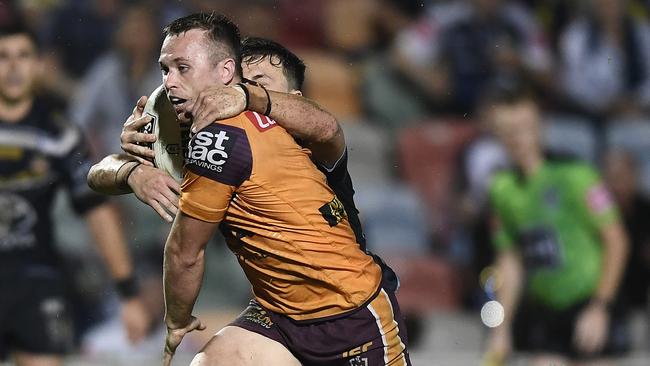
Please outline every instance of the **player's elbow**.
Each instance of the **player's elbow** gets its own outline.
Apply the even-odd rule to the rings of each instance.
[[[97,170],[97,166],[95,163],[90,169],[87,175],[87,183],[90,188],[95,191],[98,191],[99,188],[97,182],[95,181],[98,174]]]
[[[342,131],[340,126],[337,120],[332,116],[323,124],[322,129],[319,129],[318,142],[325,143],[333,141],[341,135]]]

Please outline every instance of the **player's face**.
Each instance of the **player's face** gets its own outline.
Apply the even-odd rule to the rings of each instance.
[[[186,122],[190,119],[186,115],[188,108],[196,99],[199,93],[209,87],[229,84],[234,78],[234,61],[229,58],[217,62],[214,55],[216,46],[207,37],[204,30],[193,29],[179,35],[166,37],[163,43],[159,60],[165,89],[178,117],[181,122]]]
[[[514,161],[524,160],[531,154],[540,154],[540,126],[539,113],[537,107],[528,101],[514,105],[509,105],[497,106],[491,111],[493,127],[496,135],[502,142],[508,151]]]
[[[242,63],[242,69],[244,78],[254,81],[269,90],[279,92],[296,94],[301,95],[300,91],[290,88],[288,79],[284,73],[282,65],[277,57],[265,57],[260,60],[257,60],[253,62],[246,62],[246,59]]]
[[[36,47],[31,39],[26,35],[17,34],[0,38],[0,98],[7,102],[16,102],[22,100],[31,96],[33,88],[37,75],[39,66]]]

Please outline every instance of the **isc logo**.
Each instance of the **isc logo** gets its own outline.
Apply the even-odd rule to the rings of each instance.
[[[228,154],[224,145],[230,138],[225,131],[221,130],[220,132],[214,133],[207,131],[202,131],[196,134],[193,143],[190,144],[189,153],[189,160],[201,161],[218,166],[225,164],[228,157]]]

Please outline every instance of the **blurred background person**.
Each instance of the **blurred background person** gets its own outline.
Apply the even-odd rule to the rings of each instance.
[[[533,96],[521,87],[496,90],[486,98],[495,133],[506,148],[515,167],[495,175],[490,187],[490,202],[492,218],[492,238],[497,252],[496,263],[497,298],[505,310],[505,321],[492,332],[488,343],[487,358],[504,359],[512,350],[531,352],[531,365],[570,364],[574,361],[598,360],[609,355],[622,352],[626,345],[620,335],[621,320],[616,308],[618,291],[626,262],[628,246],[626,235],[615,204],[596,171],[585,163],[550,159],[543,155],[541,116]]]
[[[70,114],[74,122],[81,126],[90,138],[95,158],[120,151],[119,138],[124,117],[129,115],[132,109],[132,101],[143,95],[147,95],[160,84],[160,71],[156,61],[161,39],[157,18],[152,10],[143,4],[124,8],[114,39],[113,46],[93,63],[81,83],[70,108]]]
[[[77,89],[79,82],[90,66],[110,45],[116,27],[121,16],[121,11],[125,2],[121,0],[97,0],[83,1],[75,0],[67,1],[63,0],[45,1],[26,1],[18,0],[18,5],[23,11],[27,12],[30,25],[45,46],[44,53],[44,66],[48,72],[44,74],[43,84],[56,95],[67,99],[73,96]]]
[[[72,350],[74,331],[72,321],[73,311],[67,298],[64,261],[53,242],[52,210],[55,196],[60,188],[66,188],[76,212],[84,217],[122,298],[122,320],[132,342],[140,341],[147,334],[151,319],[143,305],[136,296],[139,291],[118,215],[114,208],[89,190],[85,181],[90,165],[87,146],[78,128],[66,121],[59,103],[46,95],[37,94],[35,88],[39,74],[39,53],[35,36],[20,24],[14,23],[0,28],[0,152],[0,201],[2,206],[0,224],[0,292],[0,359],[11,356],[18,365],[57,365],[62,363],[61,356]]]
[[[647,312],[650,284],[650,226],[647,221],[650,216],[650,202],[639,189],[637,164],[634,156],[621,149],[614,149],[607,152],[604,158],[604,179],[621,212],[626,231],[630,241],[630,252],[622,288],[621,295],[624,305],[635,311]]]
[[[646,19],[630,14],[628,0],[611,1],[607,0],[589,0],[584,2],[578,17],[571,21],[561,36],[559,47],[561,86],[564,93],[575,110],[582,112],[593,118],[600,119],[623,114],[639,114],[647,111],[650,104],[650,28]]]
[[[394,80],[403,80],[392,87],[399,89],[399,98],[410,97],[408,103],[414,105],[405,117],[415,118],[431,112],[453,113],[461,115],[473,113],[479,98],[486,86],[498,79],[525,78],[543,86],[552,65],[544,35],[528,9],[514,2],[505,0],[462,0],[445,2],[431,6],[422,19],[397,36],[391,65],[396,73]],[[397,122],[397,116],[379,113],[377,117]],[[390,107],[401,99],[378,101]],[[378,112],[387,109],[379,104],[370,109]]]

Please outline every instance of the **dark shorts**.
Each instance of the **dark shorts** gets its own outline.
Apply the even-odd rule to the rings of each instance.
[[[11,353],[16,351],[34,354],[63,355],[71,350],[73,342],[73,329],[64,294],[64,288],[61,280],[58,276],[48,273],[47,275],[30,277],[18,276],[11,277],[3,276],[0,280],[0,360],[7,358]]]
[[[579,316],[588,303],[583,302],[567,309],[559,311],[536,305],[522,304],[514,320],[513,329],[513,342],[516,350],[526,352],[555,354],[578,360],[583,359],[617,356],[626,352],[629,344],[626,322],[620,311],[615,308],[610,312],[610,322],[608,338],[605,346],[602,352],[596,355],[585,355],[580,353],[573,344],[575,325]]]
[[[354,312],[332,320],[324,320],[313,322],[296,322],[285,316],[267,310],[254,300],[231,325],[257,333],[281,343],[305,366],[348,366],[411,365],[408,354],[406,329],[395,297],[393,292],[382,288],[370,302]]]

